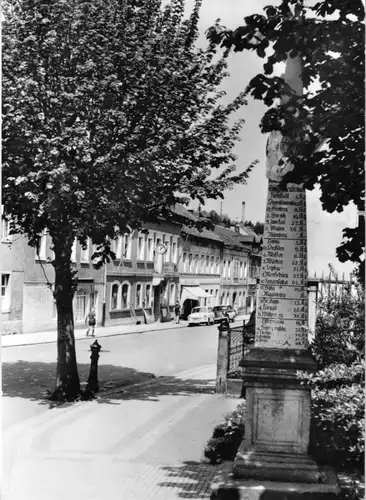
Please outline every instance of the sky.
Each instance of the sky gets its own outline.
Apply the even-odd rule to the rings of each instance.
[[[248,97],[248,105],[243,107],[238,116],[245,119],[241,140],[235,147],[235,152],[237,156],[237,171],[240,172],[256,158],[259,162],[252,171],[246,185],[236,185],[233,190],[227,192],[223,201],[223,212],[233,219],[241,217],[242,202],[245,201],[245,219],[253,222],[264,221],[268,182],[265,176],[265,150],[267,135],[260,132],[259,125],[260,120],[266,109],[263,103]],[[328,264],[331,263],[339,274],[352,272],[354,266],[350,263],[342,264],[336,259],[335,250],[342,240],[342,229],[348,226],[353,227],[357,224],[357,209],[353,206],[349,206],[341,213],[330,214],[322,210],[320,199],[320,190],[307,191],[308,265],[309,273],[318,275],[328,271]],[[279,2],[267,0],[203,0],[200,17],[200,28],[201,36],[198,42],[199,46],[205,44],[205,31],[220,17],[221,24],[229,28],[235,28],[240,26],[245,16],[257,13],[263,13],[263,7],[269,4]],[[231,100],[240,92],[244,90],[252,77],[262,71],[263,60],[251,52],[240,52],[231,55],[228,69],[230,76],[223,87],[227,94],[227,98]],[[221,200],[208,201],[203,209],[208,210],[214,209],[220,214]],[[193,7],[193,0],[186,0],[187,11]]]

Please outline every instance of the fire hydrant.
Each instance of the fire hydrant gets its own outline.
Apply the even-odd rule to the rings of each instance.
[[[101,349],[101,346],[96,339],[95,341],[90,347],[91,351],[91,355],[90,357],[91,361],[89,377],[87,383],[86,392],[94,394],[94,393],[98,392],[99,388],[98,377],[98,365],[99,353]]]

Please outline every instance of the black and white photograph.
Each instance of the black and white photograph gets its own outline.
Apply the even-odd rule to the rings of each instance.
[[[1,447],[0,500],[365,500],[365,0],[2,0],[1,13],[1,146],[0,223]]]

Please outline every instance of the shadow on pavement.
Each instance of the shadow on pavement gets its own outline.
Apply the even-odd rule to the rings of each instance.
[[[99,393],[97,401],[100,403],[108,403],[117,404],[126,400],[159,401],[159,397],[167,395],[182,396],[189,396],[193,394],[213,394],[215,390],[214,380],[191,379],[181,379],[174,377],[162,377],[154,380],[149,383],[143,385],[137,386],[126,387],[123,391],[109,394]]]
[[[189,379],[185,380],[174,377],[165,377],[157,378],[151,373],[138,371],[132,368],[109,365],[99,365],[98,370],[98,377],[100,390],[97,396],[97,403],[120,404],[126,400],[140,400],[159,401],[159,397],[165,395],[186,395],[208,393],[214,393],[214,380]],[[2,388],[4,397],[24,398],[53,408],[61,405],[47,400],[48,392],[54,388],[56,372],[56,363],[32,362],[20,360],[14,362],[2,362]],[[89,374],[90,364],[78,364],[78,371],[82,388],[86,384]]]
[[[210,486],[211,483],[217,470],[217,466],[207,464],[203,462],[188,461],[178,466],[166,466],[162,467],[168,480],[157,484],[162,488],[168,488],[176,490],[177,498],[196,499],[209,498]]]
[[[18,397],[27,399],[54,407],[59,405],[47,400],[48,392],[54,388],[56,373],[56,363],[32,362],[20,360],[15,362],[2,362],[2,384],[3,396],[8,397]],[[105,391],[151,380],[155,378],[153,374],[145,372],[140,372],[132,368],[109,365],[100,365],[98,368],[98,378],[101,391]],[[85,384],[89,375],[90,364],[78,364],[78,371],[81,385]]]

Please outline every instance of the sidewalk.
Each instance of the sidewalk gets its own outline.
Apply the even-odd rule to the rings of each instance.
[[[203,460],[204,447],[215,426],[223,420],[224,415],[236,407],[240,400],[214,394],[215,365],[210,365],[184,372],[165,380],[129,389],[114,395],[101,394],[98,400],[53,410],[4,436],[4,500],[50,500],[102,500],[178,500],[182,498],[198,499],[209,498],[209,486],[217,470],[216,466],[210,465]]]
[[[188,325],[187,321],[181,321],[178,325],[173,321],[162,323],[159,321],[149,324],[142,324],[138,325],[134,324],[128,325],[113,325],[104,327],[98,326],[95,331],[96,338],[106,337],[118,335],[137,334],[147,332],[171,329],[182,328]],[[53,343],[57,341],[57,334],[56,329],[52,331],[45,331],[33,333],[29,333],[10,335],[3,335],[1,338],[2,347],[20,346],[47,343]],[[85,339],[87,327],[83,326],[82,328],[78,327],[74,330],[75,339]]]
[[[138,325],[134,324],[128,325],[113,325],[104,327],[98,326],[95,331],[96,338],[106,337],[119,335],[138,334],[149,332],[183,328],[188,326],[188,322],[181,319],[179,324],[177,324],[173,321],[161,323],[160,320],[150,324],[142,324]],[[57,334],[56,329],[52,331],[47,331],[32,333],[9,335],[1,335],[1,344],[3,348],[9,347],[30,345],[48,343],[55,343],[57,340]],[[74,333],[76,340],[86,338],[86,332],[87,326],[75,328]],[[240,322],[242,324],[243,320],[248,321],[250,315],[238,315],[235,319],[236,323]]]

